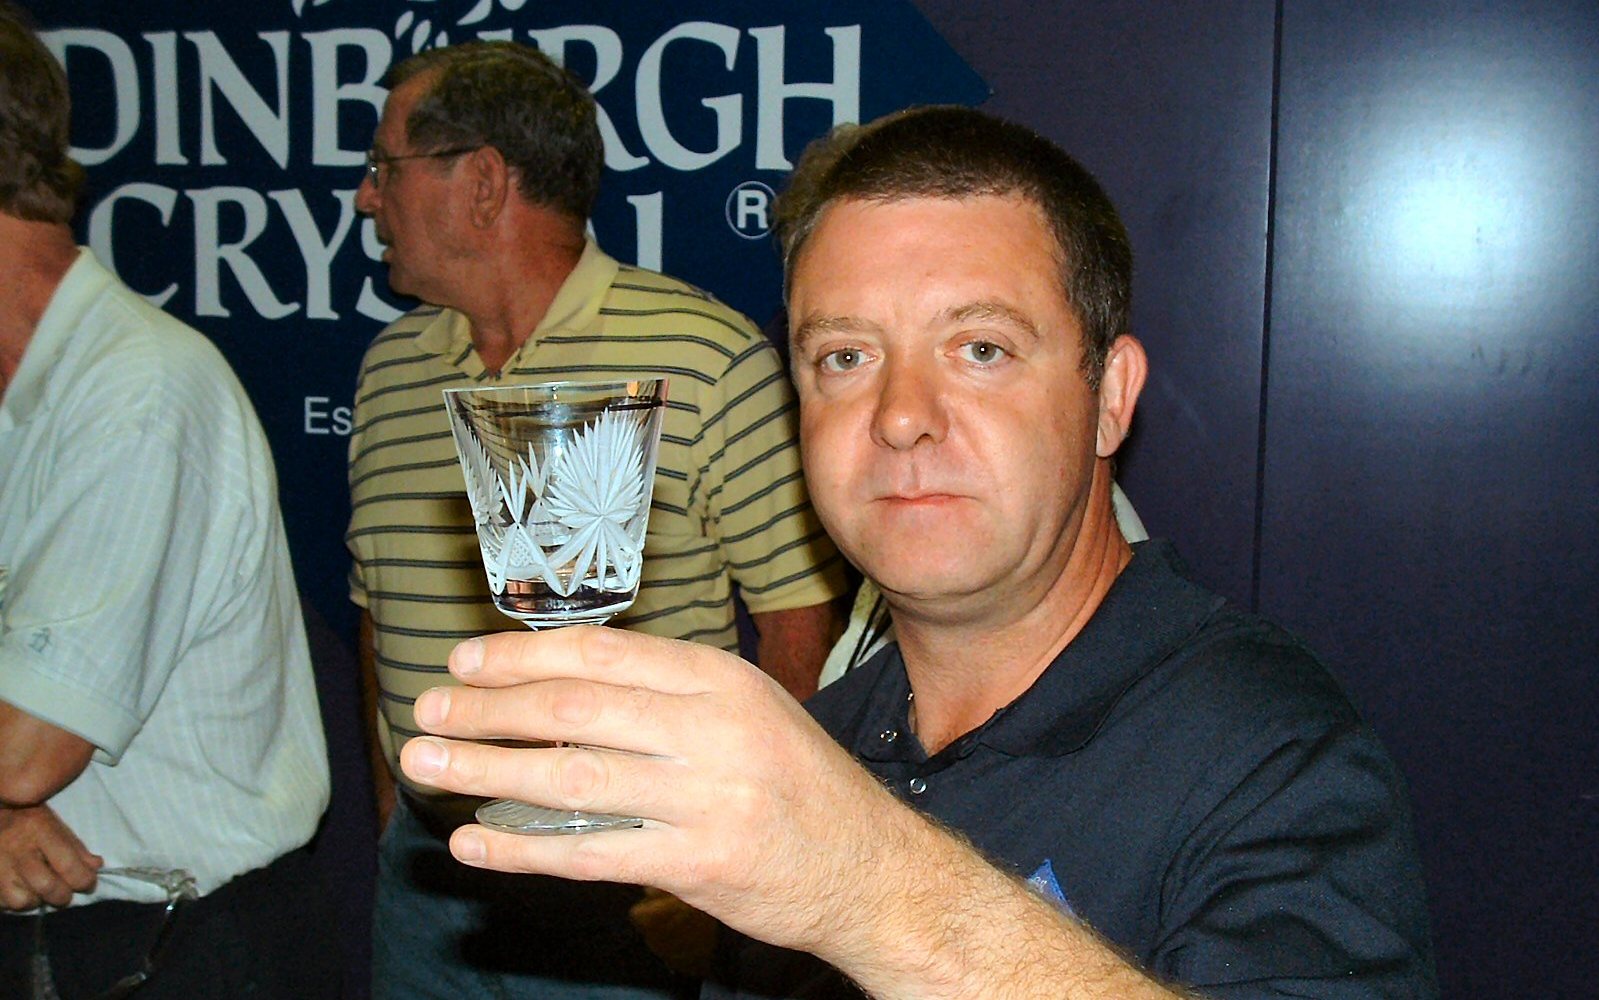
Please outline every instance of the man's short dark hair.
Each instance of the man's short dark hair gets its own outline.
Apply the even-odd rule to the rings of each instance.
[[[0,0],[0,211],[19,219],[60,224],[70,222],[84,177],[83,169],[69,157],[70,101],[64,70],[36,35],[29,20],[11,4]]]
[[[1114,206],[1092,174],[1055,144],[1027,128],[969,108],[936,105],[899,112],[865,125],[842,125],[807,148],[776,208],[776,228],[782,249],[786,287],[792,277],[794,263],[827,206],[841,200],[889,202],[912,198],[955,198],[1019,195],[1040,207],[1057,242],[1064,294],[1084,330],[1083,372],[1096,388],[1111,343],[1129,327],[1132,265],[1131,245]]]
[[[437,74],[428,91],[415,105],[405,126],[414,152],[475,146],[493,146],[518,173],[518,190],[530,202],[560,211],[586,223],[599,190],[604,154],[595,100],[581,81],[534,47],[508,41],[474,41],[421,52],[392,67],[388,83],[393,88],[424,74]]]

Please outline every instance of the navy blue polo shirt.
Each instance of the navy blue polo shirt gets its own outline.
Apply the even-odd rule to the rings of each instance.
[[[892,646],[806,703],[823,726],[906,802],[961,833],[991,860],[1091,926],[1152,975],[1211,997],[1436,997],[1423,886],[1401,779],[1382,747],[1314,657],[1290,635],[1187,580],[1168,543],[1140,543],[1090,622],[1030,688],[980,727],[929,757],[908,726],[909,683],[897,649]],[[858,991],[813,959],[742,939],[728,949],[727,982],[707,985],[705,997],[859,997]],[[972,650],[972,670],[982,670],[982,649]]]

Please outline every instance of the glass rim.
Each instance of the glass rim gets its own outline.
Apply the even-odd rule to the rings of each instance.
[[[445,388],[441,390],[446,396],[472,394],[507,394],[516,392],[545,391],[556,393],[563,389],[625,397],[663,395],[669,379],[664,374],[630,379],[600,380],[562,380],[481,386],[466,386]]]

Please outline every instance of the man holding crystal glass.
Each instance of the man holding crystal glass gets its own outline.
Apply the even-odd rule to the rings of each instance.
[[[1315,658],[1288,634],[1190,582],[1169,543],[1126,541],[1113,516],[1112,461],[1128,433],[1150,362],[1128,331],[1132,254],[1118,216],[1096,181],[1064,152],[1031,131],[966,108],[924,108],[837,133],[803,159],[781,207],[793,363],[807,479],[823,523],[891,606],[896,641],[801,706],[747,665],[719,651],[596,627],[488,636],[458,645],[449,667],[467,685],[422,693],[414,708],[425,735],[401,751],[409,777],[445,789],[642,817],[644,827],[569,838],[526,837],[468,825],[452,835],[451,851],[469,865],[582,879],[626,878],[667,889],[735,929],[704,998],[1117,998],[1436,997],[1424,896],[1402,782],[1381,746]],[[503,747],[470,742],[489,735],[564,742],[565,746]]]

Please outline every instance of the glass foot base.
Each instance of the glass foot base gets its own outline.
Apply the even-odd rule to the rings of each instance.
[[[560,835],[579,834],[614,829],[639,828],[643,826],[642,818],[589,813],[545,807],[511,799],[497,799],[480,806],[474,816],[481,825],[505,832],[527,835]]]

